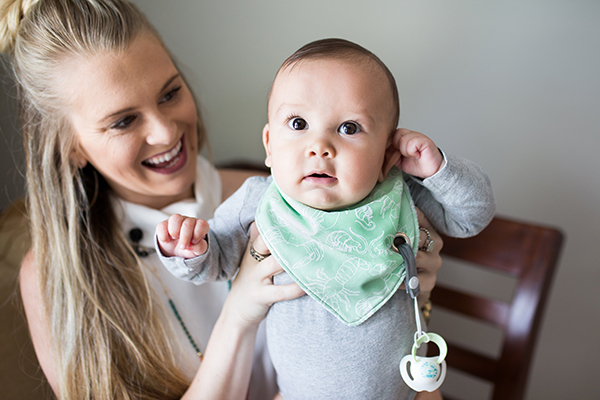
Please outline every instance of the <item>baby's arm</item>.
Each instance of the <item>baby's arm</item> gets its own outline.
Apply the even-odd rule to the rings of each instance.
[[[177,278],[199,284],[206,282],[231,279],[235,274],[244,254],[249,237],[250,226],[254,219],[256,208],[262,195],[271,182],[270,178],[254,177],[247,180],[243,186],[218,207],[213,218],[208,221],[208,227],[201,228],[199,233],[188,234],[187,239],[181,237],[177,240],[170,242],[168,237],[170,228],[168,220],[162,223],[163,243],[159,243],[158,229],[155,244],[159,259],[166,269]],[[167,244],[172,247],[171,254],[180,250],[178,245],[191,245],[193,255],[173,256],[166,254],[162,245]],[[194,229],[187,229],[193,232],[199,221],[202,226],[206,221],[195,219]],[[201,240],[195,244],[194,237]]]
[[[208,247],[207,236],[209,229],[209,225],[207,221],[200,219],[174,214],[166,220],[161,222],[156,229],[157,241],[162,254],[168,257],[176,256],[186,258],[193,258],[205,253]]]
[[[495,213],[495,199],[489,179],[482,169],[471,161],[452,156],[445,156],[430,138],[420,133],[404,129],[398,129],[393,136],[392,143],[388,151],[396,151],[396,156],[387,158],[408,175],[406,179],[416,206],[420,208],[431,222],[441,233],[456,237],[468,237],[476,235],[490,222]]]
[[[476,235],[488,225],[495,213],[495,199],[489,178],[481,168],[471,161],[451,155],[444,154],[445,162],[441,169],[434,175],[424,180],[410,175],[405,178],[416,206],[421,209],[437,230],[449,236],[458,237],[468,237]]]

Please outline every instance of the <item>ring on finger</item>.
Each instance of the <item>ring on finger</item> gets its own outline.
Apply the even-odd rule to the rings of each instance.
[[[251,256],[258,262],[260,262],[270,256],[270,254],[262,254],[256,251],[253,246],[251,246],[250,251]]]
[[[419,230],[424,232],[425,233],[427,237],[425,241],[422,246],[418,247],[418,250],[428,252],[432,252],[435,246],[435,242],[432,238],[430,233],[427,228],[419,227]]]

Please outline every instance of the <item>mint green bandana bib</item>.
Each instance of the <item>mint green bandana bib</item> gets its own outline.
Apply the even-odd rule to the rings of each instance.
[[[406,274],[405,263],[401,255],[392,249],[392,243],[397,231],[407,235],[415,253],[418,242],[418,224],[413,203],[400,171],[394,167],[385,181],[377,184],[371,193],[362,201],[345,209],[333,211],[324,211],[309,207],[292,199],[280,192],[274,181],[261,199],[256,215],[256,223],[262,237],[273,255],[285,270],[300,286],[303,290],[349,326],[360,325],[386,303],[402,283]]]

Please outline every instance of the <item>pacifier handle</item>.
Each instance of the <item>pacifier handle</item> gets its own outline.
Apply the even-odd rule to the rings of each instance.
[[[431,332],[426,332],[419,336],[415,341],[412,348],[412,355],[416,362],[418,357],[416,354],[417,349],[419,348],[421,344],[431,342],[435,343],[438,347],[440,351],[439,355],[436,362],[440,364],[444,361],[448,351],[447,345],[444,339],[438,334]]]

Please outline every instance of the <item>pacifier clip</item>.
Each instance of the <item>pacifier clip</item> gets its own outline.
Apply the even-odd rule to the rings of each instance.
[[[399,367],[401,375],[406,384],[412,389],[418,392],[425,391],[432,392],[438,389],[444,381],[446,373],[446,365],[445,358],[447,354],[447,346],[443,338],[439,335],[435,333],[430,333],[422,331],[420,314],[417,297],[420,292],[420,284],[417,276],[416,261],[408,236],[403,233],[397,233],[394,239],[392,248],[400,254],[405,259],[406,273],[405,284],[407,293],[410,295],[414,302],[416,328],[411,354],[404,356],[401,361]],[[417,349],[424,343],[433,342],[438,346],[440,353],[438,357],[421,357],[416,354]]]

